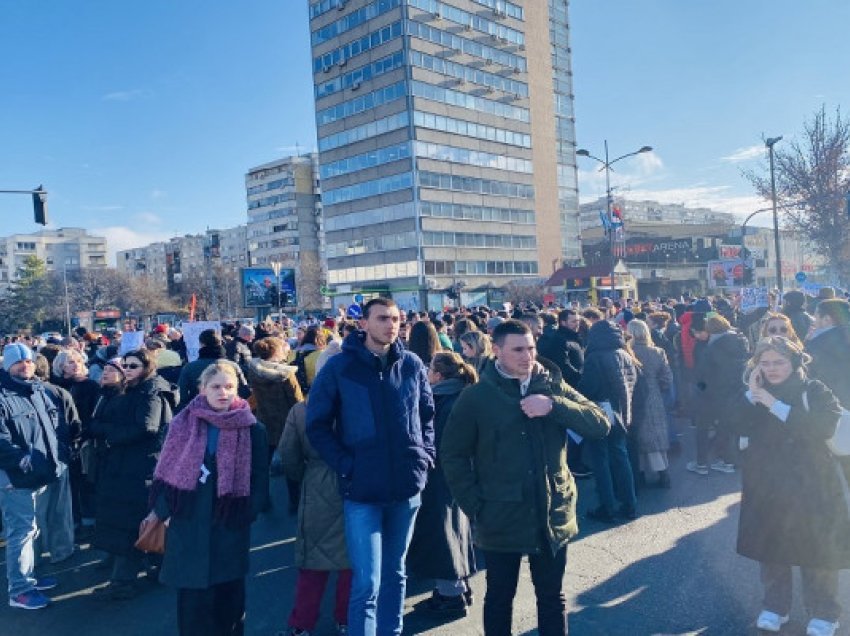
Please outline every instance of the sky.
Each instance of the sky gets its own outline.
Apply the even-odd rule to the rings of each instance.
[[[316,146],[306,0],[149,0],[137,3],[91,0],[83,2],[0,0],[0,189],[29,189],[41,184],[48,190],[51,227],[77,226],[107,237],[110,253],[176,235],[236,225],[247,221],[244,175],[251,168],[287,155],[313,150]],[[850,37],[850,2],[843,0],[575,0],[570,3],[577,143],[599,157],[606,138],[612,158],[650,144],[655,151],[618,162],[611,181],[622,196],[701,206],[744,214],[764,206],[740,171],[765,166],[764,136],[798,137],[806,120],[820,107],[850,109]],[[29,197],[0,193],[1,234],[36,232]],[[604,176],[592,161],[579,158],[580,199],[592,200],[604,194]]]

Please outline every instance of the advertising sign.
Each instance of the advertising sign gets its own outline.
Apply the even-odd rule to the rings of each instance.
[[[740,260],[730,260],[723,260],[709,261],[707,266],[709,287],[715,288],[720,287],[730,287],[741,286],[743,282],[743,265]]]
[[[241,286],[243,298],[243,307],[250,308],[278,306],[277,296],[279,292],[286,297],[282,299],[284,305],[296,305],[295,269],[281,269],[279,278],[275,276],[274,271],[270,268],[257,267],[241,269]],[[280,290],[278,290],[278,281],[280,281]]]

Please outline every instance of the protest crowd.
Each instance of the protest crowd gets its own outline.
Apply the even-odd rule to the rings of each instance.
[[[366,636],[401,634],[407,578],[430,581],[434,592],[415,609],[449,622],[465,616],[474,603],[483,602],[483,632],[488,636],[510,636],[521,561],[529,562],[541,636],[566,636],[568,611],[563,586],[568,546],[583,524],[627,524],[641,515],[641,493],[671,487],[670,460],[678,453],[699,479],[740,472],[742,493],[736,550],[761,565],[762,612],[753,618],[759,630],[777,633],[789,619],[796,580],[801,582],[809,636],[834,636],[842,610],[838,573],[850,566],[850,413],[850,303],[825,287],[816,299],[794,290],[743,312],[739,298],[717,297],[611,301],[592,306],[451,307],[438,312],[403,311],[391,300],[374,297],[351,314],[226,325],[201,331],[190,344],[177,326],[159,325],[147,333],[114,333],[110,339],[80,328],[66,338],[6,337],[0,374],[0,496],[9,606],[29,611],[49,607],[49,592],[63,583],[48,573],[86,543],[102,553],[104,583],[93,592],[106,603],[131,602],[153,583],[174,588],[180,635],[238,635],[244,632],[252,521],[270,510],[270,479],[285,483],[290,514],[298,518],[294,562],[298,575],[287,624],[279,627],[286,636],[314,635],[326,586],[334,583],[333,619],[338,635]],[[592,479],[594,504],[578,519],[576,479]],[[468,580],[477,575],[487,578],[484,600],[475,599]]]

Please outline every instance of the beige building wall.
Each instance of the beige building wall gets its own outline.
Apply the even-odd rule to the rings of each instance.
[[[560,266],[561,252],[561,232],[559,214],[555,119],[553,95],[553,71],[551,63],[551,45],[549,37],[549,16],[548,3],[543,0],[524,3],[525,13],[526,53],[529,63],[528,80],[530,96],[531,124],[533,144],[535,203],[539,270],[541,276],[547,276]]]

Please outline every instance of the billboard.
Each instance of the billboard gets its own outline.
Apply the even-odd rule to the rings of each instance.
[[[297,301],[296,296],[295,269],[280,269],[280,276],[276,277],[272,268],[261,267],[240,269],[240,277],[243,300],[243,306],[247,308],[278,306],[278,293],[280,293],[283,306],[294,306]],[[280,290],[278,290],[278,280],[280,284]]]
[[[729,287],[742,286],[743,282],[743,263],[739,260],[714,260],[708,262],[708,277],[709,287]]]

